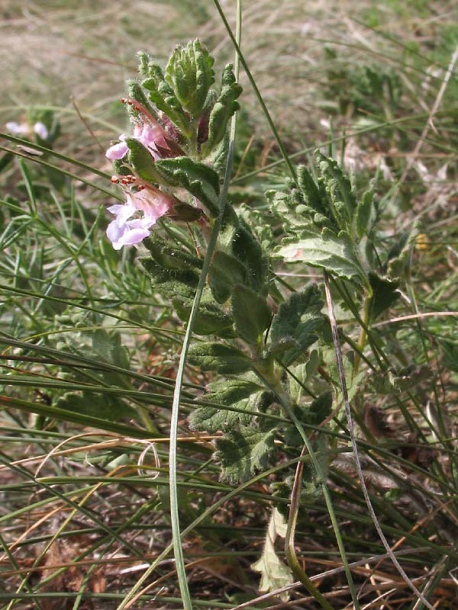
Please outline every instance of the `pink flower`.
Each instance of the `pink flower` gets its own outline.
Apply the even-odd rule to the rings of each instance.
[[[138,244],[150,234],[151,227],[154,226],[159,218],[165,215],[173,208],[174,198],[153,187],[148,186],[134,193],[127,193],[127,200],[125,204],[116,204],[108,208],[108,211],[116,217],[109,225],[107,229],[107,235],[115,250],[119,250],[126,245]]]
[[[25,122],[19,123],[12,121],[5,124],[6,129],[12,134],[21,136],[30,137],[35,133],[43,140],[45,140],[48,138],[49,134],[47,127],[41,122],[36,122],[33,126]]]
[[[158,124],[153,126],[146,124],[136,124],[133,133],[132,138],[136,139],[139,141],[148,149],[155,160],[161,158],[160,149],[168,149],[169,147],[166,140],[166,136],[164,131]],[[123,133],[120,137],[120,142],[109,147],[106,153],[106,157],[111,160],[120,160],[128,153],[128,147],[125,140],[128,136]]]

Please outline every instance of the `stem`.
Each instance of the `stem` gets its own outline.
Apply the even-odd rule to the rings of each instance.
[[[332,525],[342,561],[354,607],[354,610],[360,610],[360,606],[356,590],[349,565],[335,512],[333,506],[330,492],[326,482],[326,476],[309,439],[301,423],[296,416],[291,406],[291,400],[288,394],[284,390],[279,380],[276,384],[272,384],[258,372],[258,375],[266,385],[277,397],[281,405],[285,410],[291,420],[295,425],[304,443],[320,483],[328,512]]]
[[[368,328],[370,313],[372,302],[372,295],[367,295],[364,301],[362,322],[359,337],[357,347],[358,348],[355,353],[353,369],[353,378],[355,378],[358,372],[361,361],[361,355],[364,351],[367,342],[368,334]]]
[[[186,573],[179,516],[178,479],[177,475],[178,465],[177,461],[178,427],[181,396],[187,355],[192,336],[194,324],[199,308],[208,273],[227,206],[227,197],[232,168],[232,163],[234,152],[234,145],[236,126],[236,113],[231,119],[227,162],[225,170],[224,180],[219,199],[219,213],[211,233],[191,312],[180,358],[173,398],[170,429],[169,470],[171,528],[178,581],[183,603],[183,610],[192,610],[192,603]],[[237,21],[236,38],[240,42],[241,28],[241,0],[237,2]],[[238,62],[236,56],[235,73],[237,79],[238,73]]]
[[[338,330],[330,288],[328,275],[325,271],[324,276],[326,300],[331,327],[336,356],[336,360],[344,405],[347,419],[347,424],[355,459],[355,462],[361,488],[369,514],[381,541],[391,560],[405,582],[429,610],[434,610],[433,606],[428,602],[424,596],[413,583],[400,564],[393,552],[385,536],[375,513],[365,481],[364,473],[361,464],[359,453],[348,394]]]
[[[322,594],[314,585],[299,563],[294,546],[294,540],[300,503],[300,495],[302,486],[303,458],[306,452],[305,444],[301,453],[301,459],[297,465],[292,493],[287,529],[285,540],[285,551],[288,564],[294,575],[303,585],[313,598],[320,603],[325,610],[333,610],[331,605]]]
[[[287,152],[279,133],[267,107],[260,91],[246,61],[243,55],[237,38],[233,33],[218,0],[214,0],[215,5],[225,26],[232,43],[236,49],[237,55],[245,71],[257,99],[268,122],[270,128],[279,148],[284,161],[286,164],[293,180],[297,182],[296,170]]]

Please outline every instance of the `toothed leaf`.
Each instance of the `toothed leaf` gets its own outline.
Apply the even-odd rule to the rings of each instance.
[[[327,229],[320,236],[312,233],[302,235],[301,239],[279,248],[276,252],[276,256],[280,257],[287,263],[299,262],[314,267],[322,268],[339,277],[358,280],[360,284],[368,286],[368,281],[361,263],[356,253],[352,242],[347,233],[342,232],[337,236]]]
[[[242,426],[227,433],[224,437],[217,440],[215,457],[221,461],[222,471],[222,479],[230,484],[234,484],[248,480],[258,471],[266,467],[270,456],[274,449],[275,428],[272,428],[272,424],[267,424],[261,429],[252,427]]]
[[[238,349],[221,343],[205,342],[207,343],[197,343],[191,346],[188,353],[188,360],[190,364],[200,367],[204,371],[210,371],[217,372],[221,374],[238,374],[246,372],[251,368],[252,364],[251,359]]]
[[[196,162],[188,157],[177,157],[169,159],[161,159],[155,162],[155,166],[162,176],[167,179],[169,184],[183,188],[200,200],[202,204],[206,206],[210,213],[215,217],[218,213],[218,201],[220,188],[218,174],[210,167],[202,163]]]
[[[234,290],[231,300],[231,306],[237,332],[241,338],[250,344],[257,344],[263,333],[268,327],[272,318],[272,313],[264,298],[246,286],[241,285],[237,285]]]

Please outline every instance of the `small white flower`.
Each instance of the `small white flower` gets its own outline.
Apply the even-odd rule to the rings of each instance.
[[[13,121],[5,123],[5,126],[8,131],[14,135],[23,136],[27,138],[31,138],[35,132],[42,140],[46,140],[49,136],[49,132],[46,126],[41,122],[37,122],[32,126],[26,122],[19,123]]]
[[[6,123],[5,126],[8,131],[14,135],[23,135],[27,136],[30,135],[30,126],[26,123],[19,123],[11,121]]]
[[[47,139],[49,135],[49,132],[45,124],[41,122],[36,122],[33,127],[33,131],[43,140]]]

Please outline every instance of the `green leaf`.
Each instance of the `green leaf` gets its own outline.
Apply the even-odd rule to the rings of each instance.
[[[218,382],[215,382],[209,385],[209,393],[205,396],[208,400],[226,405],[230,405],[234,404],[256,392],[263,390],[263,387],[257,383],[246,379],[237,379],[233,380],[226,380]]]
[[[315,399],[308,408],[306,414],[306,419],[307,423],[315,426],[319,426],[330,415],[332,411],[332,405],[333,397],[331,391],[326,391]]]
[[[305,205],[305,209],[300,206],[296,209],[296,213],[306,212],[313,217],[317,215],[322,218],[322,222],[326,220],[330,221],[333,228],[338,231],[338,226],[333,218],[328,199],[325,192],[317,184],[308,169],[304,166],[299,166],[298,171],[297,178],[300,195],[302,200]],[[298,204],[297,197],[294,197],[296,191],[293,189],[292,195]]]
[[[172,121],[184,135],[189,136],[190,132],[189,120],[185,112],[175,94],[174,90],[166,81],[164,75],[160,66],[154,62],[145,54],[139,54],[140,58],[140,73],[147,77],[141,83],[143,87],[147,90],[150,101]]]
[[[208,155],[217,144],[222,141],[227,132],[228,122],[235,112],[239,109],[239,105],[236,101],[242,92],[242,88],[236,81],[232,65],[230,64],[225,67],[222,76],[222,85],[220,94],[212,108],[209,118],[208,134],[208,138],[202,149],[204,156]]]
[[[217,251],[212,258],[212,262],[210,268],[208,276],[208,282],[214,297],[220,303],[224,303],[231,296],[234,285],[239,284],[246,284],[248,280],[249,274],[247,268],[235,257],[223,251]]]
[[[369,315],[369,319],[371,323],[374,322],[379,315],[388,309],[397,301],[400,296],[398,289],[399,285],[399,281],[379,276],[379,275],[373,272],[369,272],[369,279],[372,290]]]
[[[232,255],[237,258],[242,265],[248,270],[248,278],[249,286],[256,292],[260,294],[267,294],[268,290],[267,281],[269,266],[268,262],[257,240],[250,229],[242,219],[239,219],[239,223],[232,236],[231,243]]]
[[[433,376],[432,368],[428,365],[418,365],[413,364],[398,370],[391,368],[382,375],[375,376],[370,379],[372,385],[375,391],[381,394],[389,394],[394,391],[399,392],[408,391],[419,386],[426,381],[430,381]]]
[[[215,334],[221,337],[234,337],[233,324],[233,318],[212,302],[206,302],[202,300],[194,322],[193,331],[197,334],[206,335]],[[192,301],[179,299],[177,298],[172,301],[177,314],[181,320],[187,322],[190,316],[192,307]]]
[[[171,246],[161,238],[158,238],[153,235],[144,240],[144,244],[156,262],[162,269],[175,270],[200,270],[202,267],[202,260],[191,254],[185,250]]]
[[[133,419],[137,419],[137,414],[135,410],[128,406],[121,400],[115,396],[108,394],[104,395],[84,390],[81,394],[74,392],[66,394],[56,401],[56,406],[60,409],[77,412],[82,415],[86,415],[113,422],[118,422],[125,418]]]
[[[217,449],[215,457],[221,461],[222,471],[222,479],[231,484],[245,481],[252,477],[257,471],[266,467],[269,457],[274,450],[275,428],[271,428],[272,424],[269,424],[262,429],[251,427],[241,426],[237,429],[229,432],[223,438],[217,439],[215,444]]]
[[[404,276],[408,267],[410,259],[410,255],[416,239],[420,231],[420,220],[416,219],[414,221],[411,229],[403,233],[389,251],[385,267],[387,274],[390,278],[396,278]]]
[[[243,380],[227,380],[211,386],[211,390],[206,396],[206,401],[221,404],[221,409],[210,406],[204,406],[197,409],[190,415],[189,421],[191,429],[204,430],[210,433],[233,429],[240,424],[249,425],[253,417],[252,413],[257,411],[259,402],[262,398],[263,390],[258,384]],[[223,407],[232,407],[237,410],[230,410]]]
[[[223,374],[239,374],[247,372],[251,368],[252,364],[251,359],[238,349],[221,343],[206,342],[204,343],[196,343],[190,347],[188,354],[188,360],[190,364],[197,366],[203,371],[211,371]]]
[[[268,327],[272,318],[272,313],[264,298],[246,286],[242,285],[237,285],[234,289],[231,301],[231,306],[237,332],[242,339],[248,343],[254,345],[258,343],[261,338],[263,333]]]
[[[298,421],[305,426],[312,426],[317,427],[321,425],[332,412],[332,403],[333,399],[331,391],[327,390],[321,394],[308,405],[294,406],[294,413]],[[298,447],[302,446],[303,441],[296,425],[291,424],[284,427],[284,433],[285,445],[296,451]],[[325,431],[314,431],[313,442],[314,446],[318,446],[327,443],[327,435]],[[315,475],[314,469],[313,468],[303,473],[304,480],[310,483]]]
[[[322,268],[334,275],[350,279],[356,279],[364,286],[368,287],[368,280],[361,263],[356,253],[352,242],[347,233],[342,232],[337,236],[333,235],[330,231],[325,229],[321,236],[311,233],[305,235],[299,240],[281,247],[276,252],[276,256],[281,258],[287,263],[299,262],[314,267]]]
[[[186,47],[177,46],[174,51],[166,67],[165,78],[167,82],[172,88],[183,109],[194,118],[198,118],[203,111],[211,85],[214,83],[214,72],[212,67],[214,62],[207,49],[199,40],[189,41]]]
[[[288,300],[282,303],[273,319],[270,334],[272,346],[284,344],[288,347],[280,357],[284,365],[288,366],[318,339],[318,333],[323,326],[324,318],[321,312],[323,305],[320,295],[320,291],[317,285],[311,285],[302,292],[291,294]]]
[[[374,200],[374,190],[369,190],[364,193],[362,199],[358,204],[356,212],[356,231],[359,238],[361,238],[365,235],[370,235],[373,229],[377,216]]]
[[[348,178],[339,166],[336,160],[326,156],[318,151],[315,154],[316,161],[321,175],[321,181],[323,185],[331,203],[334,217],[337,224],[341,230],[346,231],[352,234],[353,228],[353,220],[357,206],[357,201]]]
[[[294,582],[294,579],[291,571],[281,560],[278,556],[275,550],[275,541],[278,535],[285,539],[286,533],[286,523],[284,518],[278,510],[274,508],[272,513],[267,532],[263,552],[261,558],[251,565],[252,570],[261,573],[261,581],[259,587],[260,592],[274,592]],[[284,592],[279,596],[282,601],[286,601],[290,598],[288,592]]]
[[[194,298],[196,289],[199,281],[199,273],[191,270],[167,270],[150,258],[142,258],[141,262],[145,270],[151,278],[152,284],[162,296],[168,299],[180,297],[181,298],[190,299]]]
[[[160,159],[155,162],[155,166],[160,175],[171,185],[184,188],[202,202],[207,208],[212,216],[218,215],[218,204],[220,187],[218,174],[210,167],[202,163],[196,162],[188,157],[176,157],[169,159]]]

